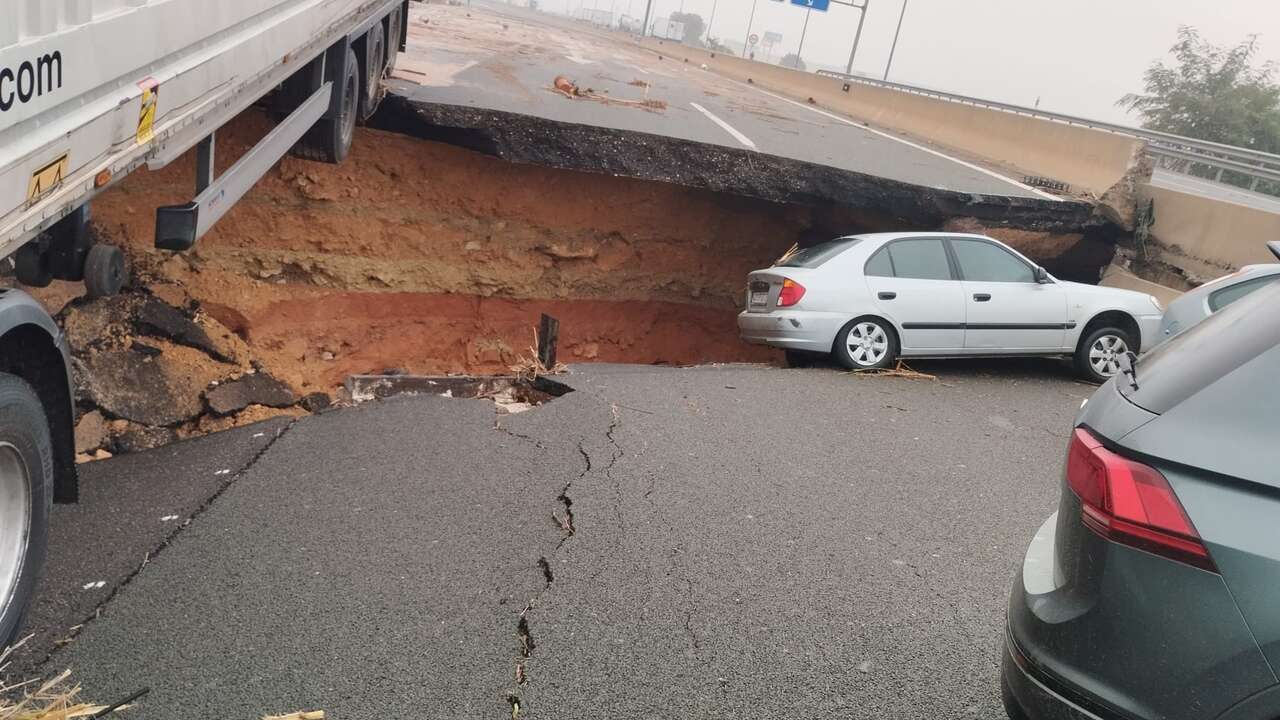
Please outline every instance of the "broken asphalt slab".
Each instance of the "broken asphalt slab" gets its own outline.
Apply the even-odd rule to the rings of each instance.
[[[527,114],[433,102],[390,94],[373,120],[374,127],[422,139],[448,143],[512,162],[665,182],[775,202],[838,206],[881,214],[909,227],[937,228],[952,218],[976,218],[988,226],[1057,233],[1077,233],[1106,224],[1090,204],[1072,200],[1057,201],[993,194],[978,194],[936,189],[791,158],[655,134],[554,120]]]
[[[154,692],[131,713],[136,718],[187,716],[254,717],[264,712],[323,707],[333,717],[508,716],[515,697],[523,717],[750,716],[812,717],[830,713],[921,718],[997,715],[996,648],[1008,586],[1027,540],[1056,503],[1061,449],[1080,399],[1091,393],[1050,362],[939,363],[944,382],[854,376],[829,370],[782,370],[743,366],[685,369],[580,365],[565,379],[576,391],[520,415],[499,416],[490,401],[402,396],[299,420],[46,667],[74,667],[89,697],[117,697],[148,684]]]
[[[79,466],[81,498],[77,505],[54,505],[46,567],[20,636],[34,635],[14,657],[12,677],[27,676],[66,640],[74,641],[75,627],[86,623],[189,521],[261,454],[288,425],[288,420],[272,420],[210,436],[176,443],[154,451],[123,456]]]

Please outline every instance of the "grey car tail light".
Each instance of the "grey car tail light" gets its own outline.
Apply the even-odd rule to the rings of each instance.
[[[1167,480],[1156,469],[1109,451],[1083,427],[1074,431],[1068,454],[1066,473],[1069,486],[1082,502],[1081,520],[1085,526],[1105,538],[1215,573],[1217,569],[1205,546]]]

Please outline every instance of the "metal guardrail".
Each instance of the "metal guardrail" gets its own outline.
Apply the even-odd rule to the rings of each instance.
[[[1120,134],[1147,140],[1149,154],[1157,158],[1167,158],[1180,161],[1183,168],[1168,168],[1184,172],[1193,164],[1207,166],[1216,171],[1216,177],[1207,179],[1221,181],[1223,171],[1230,171],[1249,177],[1252,182],[1251,190],[1261,181],[1280,183],[1280,155],[1213,142],[1043,110],[888,81],[818,69],[816,74],[848,82],[889,89],[948,101]]]

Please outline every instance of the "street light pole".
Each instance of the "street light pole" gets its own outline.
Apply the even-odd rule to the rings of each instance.
[[[705,39],[708,45],[710,43],[711,35],[711,31],[715,16],[718,0],[713,0],[713,6],[707,26]]]
[[[645,9],[644,20],[641,29],[641,38],[647,37],[649,34],[649,26],[653,1],[655,0],[647,0]]]
[[[902,9],[888,60],[883,80],[888,81],[889,76],[897,46],[899,37],[909,0],[903,0],[903,4]]]
[[[757,0],[753,0],[752,9],[749,18],[746,36],[744,38],[744,46],[742,56],[747,57],[749,45],[749,40],[751,33],[751,29],[753,22],[754,14],[756,7]]]
[[[860,15],[856,32],[846,69],[846,74],[850,76],[853,72],[853,65],[856,54],[858,48],[863,27],[870,0],[864,0],[861,6],[853,6],[860,11]]]
[[[797,61],[795,69],[800,69],[803,63],[802,56],[803,47],[808,24],[812,9],[809,6],[806,10],[806,13],[799,45],[796,56]]]

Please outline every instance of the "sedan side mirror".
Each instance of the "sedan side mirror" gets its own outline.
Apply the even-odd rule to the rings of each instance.
[[[1047,284],[1052,282],[1047,272],[1044,268],[1038,266],[1033,269],[1035,282],[1042,284]]]

